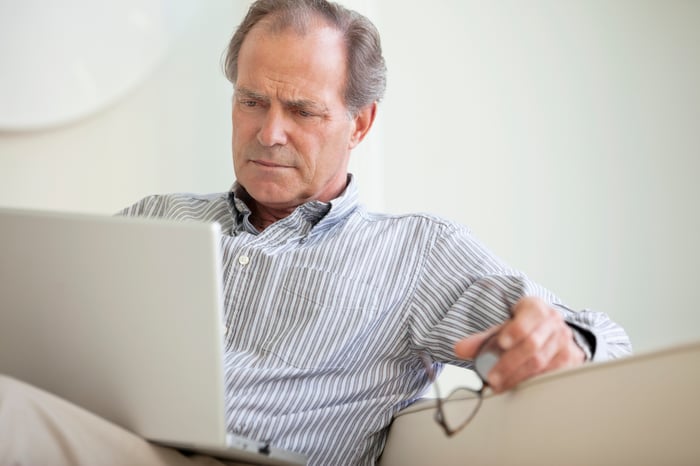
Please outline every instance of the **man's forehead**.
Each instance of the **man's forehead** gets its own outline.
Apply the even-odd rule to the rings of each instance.
[[[331,43],[344,43],[341,31],[327,21],[320,17],[316,16],[301,24],[291,23],[280,23],[273,18],[265,17],[253,26],[242,43],[251,42],[247,39],[256,38],[283,38],[291,43],[301,41],[312,36],[326,38],[326,44],[331,46]]]
[[[281,98],[285,100],[304,100],[320,102],[327,100],[329,92],[338,93],[342,99],[344,84],[342,77],[346,71],[346,49],[340,32],[323,21],[309,26],[303,35],[292,28],[279,29],[272,33],[269,25],[262,20],[250,30],[243,43],[238,58],[238,73],[235,85],[237,90],[250,95],[256,94],[270,98]]]
[[[280,38],[291,45],[302,41],[308,42],[311,37],[317,38],[316,44],[328,49],[329,54],[333,49],[343,55],[343,60],[347,52],[343,33],[332,23],[317,12],[300,10],[273,12],[262,18],[249,30],[242,44],[242,48],[254,41],[253,38],[260,40]]]

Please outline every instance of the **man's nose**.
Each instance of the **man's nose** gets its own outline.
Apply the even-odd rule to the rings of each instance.
[[[272,107],[267,111],[261,127],[259,130],[257,137],[260,144],[266,147],[271,147],[277,145],[284,145],[287,141],[287,121],[284,112],[280,109]]]

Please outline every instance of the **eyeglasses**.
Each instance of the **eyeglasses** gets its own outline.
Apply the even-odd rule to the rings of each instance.
[[[448,437],[455,435],[465,428],[476,415],[481,405],[483,397],[484,385],[477,390],[466,387],[459,387],[453,390],[446,398],[442,399],[436,378],[436,373],[431,360],[426,354],[422,354],[421,357],[430,381],[433,385],[436,397],[436,411],[434,415],[434,419]],[[447,410],[445,405],[449,402],[451,405]]]

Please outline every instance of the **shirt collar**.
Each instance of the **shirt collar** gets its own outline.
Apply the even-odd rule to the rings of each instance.
[[[328,202],[316,201],[311,201],[301,205],[288,217],[278,222],[284,222],[290,217],[295,215],[303,219],[309,234],[325,231],[343,221],[354,211],[359,207],[359,195],[356,183],[352,174],[348,174],[348,182],[344,191],[336,198]],[[252,199],[242,186],[236,181],[230,190],[228,199],[230,208],[234,221],[233,232],[238,233],[244,231],[255,234],[259,233],[250,221],[251,212],[249,205]],[[298,224],[290,224],[293,229]]]

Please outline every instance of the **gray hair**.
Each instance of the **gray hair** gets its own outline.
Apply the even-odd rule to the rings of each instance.
[[[268,17],[272,20],[273,31],[278,32],[291,27],[300,34],[304,34],[313,18],[321,18],[344,35],[347,53],[347,73],[345,85],[344,101],[350,112],[354,114],[367,105],[382,100],[386,86],[386,67],[381,48],[380,36],[376,28],[368,18],[354,11],[347,9],[336,3],[323,0],[257,0],[250,7],[246,16],[230,40],[223,65],[227,79],[232,83],[236,83],[238,72],[238,56],[244,40],[250,30],[262,19]]]

